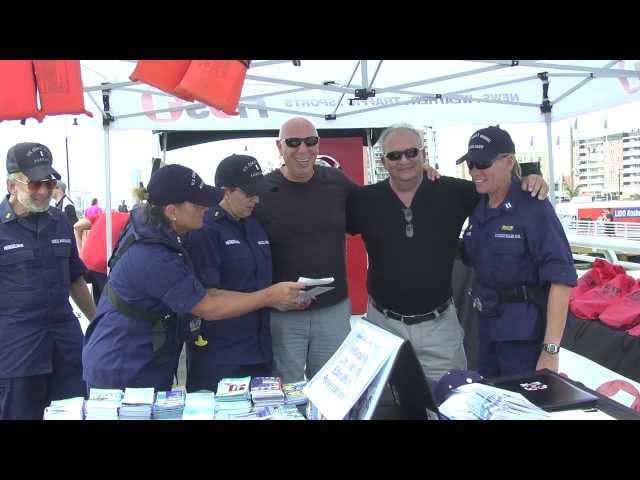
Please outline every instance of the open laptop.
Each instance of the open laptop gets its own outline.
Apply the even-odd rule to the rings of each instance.
[[[392,419],[415,420],[442,419],[435,398],[425,376],[414,349],[409,341],[405,341],[401,346],[396,357],[393,367],[388,379],[388,383],[379,401],[372,419]]]
[[[574,409],[575,408],[588,408],[596,405],[598,397],[572,384],[559,375],[545,368],[532,374],[499,378],[487,381],[489,385],[522,394],[526,398],[535,405],[549,412]]]

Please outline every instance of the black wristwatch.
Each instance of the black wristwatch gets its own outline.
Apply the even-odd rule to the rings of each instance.
[[[560,345],[555,343],[545,343],[542,345],[542,349],[546,352],[551,354],[555,354],[559,353],[560,347]]]

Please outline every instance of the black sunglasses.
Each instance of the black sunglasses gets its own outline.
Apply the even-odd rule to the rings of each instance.
[[[504,154],[500,154],[493,158],[488,160],[472,160],[468,158],[466,160],[467,165],[469,169],[475,168],[481,170],[487,169],[491,167],[498,159],[511,155],[511,154],[508,153]]]
[[[304,142],[307,147],[312,147],[318,144],[319,137],[315,136],[309,136],[305,138],[292,137],[283,140],[286,145],[291,148],[296,148],[300,146]]]
[[[403,155],[408,159],[414,158],[418,156],[420,149],[413,147],[415,148],[410,148],[403,151],[392,151],[385,154],[385,157],[391,161],[397,161],[401,159]]]
[[[413,214],[411,208],[404,208],[403,211],[405,221],[407,222],[405,230],[405,234],[407,238],[412,238],[414,235],[414,228],[412,222],[413,218]]]

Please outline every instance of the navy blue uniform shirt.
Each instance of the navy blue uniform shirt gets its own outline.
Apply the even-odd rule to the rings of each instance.
[[[488,328],[491,341],[540,340],[544,337],[546,309],[544,315],[532,302],[523,302],[498,304],[496,289],[507,289],[527,285],[547,286],[552,283],[576,286],[577,277],[570,248],[561,224],[549,200],[540,201],[521,189],[520,179],[513,179],[506,198],[498,208],[493,209],[488,207],[486,194],[481,200],[469,220],[469,224],[464,234],[464,245],[467,257],[475,270],[473,296],[478,297],[482,303],[482,310],[479,314],[481,328]]]
[[[0,378],[22,377],[50,373],[52,369],[53,351],[54,345],[58,348],[68,366],[80,366],[82,343],[82,330],[69,302],[70,285],[85,272],[86,268],[78,255],[72,227],[62,211],[52,208],[45,212],[18,218],[8,200],[8,194],[0,205]]]
[[[272,283],[272,261],[269,241],[266,232],[256,219],[250,216],[239,221],[234,219],[219,205],[206,212],[203,228],[190,233],[185,245],[193,260],[198,277],[205,287],[242,292],[252,292],[269,287]],[[201,334],[207,345],[198,346],[192,341],[188,343],[189,375],[195,379],[206,378],[209,365],[245,365],[271,362],[272,356],[269,309],[261,309],[238,317],[202,323]]]
[[[130,222],[118,243],[123,245],[129,235],[134,235],[140,239],[160,239],[171,243],[174,249],[160,243],[135,242],[119,259],[110,273],[107,283],[125,302],[149,312],[165,314],[175,313],[182,316],[188,316],[190,311],[205,297],[206,291],[196,277],[188,259],[188,253],[182,248],[180,237],[172,230],[154,226],[145,222],[143,208],[132,211]],[[169,330],[167,339],[170,352],[170,360],[159,365],[154,361],[151,331],[152,322],[130,318],[118,311],[110,302],[107,295],[101,295],[95,318],[87,331],[87,339],[83,352],[83,377],[89,385],[107,388],[150,387],[163,390],[171,387],[182,345],[179,325]]]

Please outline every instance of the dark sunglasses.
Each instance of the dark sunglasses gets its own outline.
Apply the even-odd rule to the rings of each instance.
[[[56,187],[57,183],[57,179],[47,179],[39,181],[25,181],[18,179],[15,180],[19,182],[27,185],[28,192],[35,193],[39,191],[43,184],[47,187],[48,190],[52,190]]]
[[[315,136],[309,136],[305,138],[292,137],[283,140],[286,145],[291,148],[296,148],[300,146],[304,142],[307,147],[312,147],[318,144],[319,137]]]
[[[403,155],[408,159],[412,159],[418,156],[420,149],[413,147],[415,148],[410,148],[403,151],[392,151],[385,154],[385,157],[391,161],[397,161],[401,159]]]
[[[404,218],[406,222],[405,234],[407,238],[412,238],[414,235],[414,228],[412,222],[413,218],[413,214],[411,208],[404,208],[403,210]]]
[[[478,160],[470,160],[468,157],[466,160],[467,165],[469,169],[475,168],[481,170],[487,169],[491,167],[498,159],[511,155],[512,154],[500,154],[492,159],[480,161]]]

